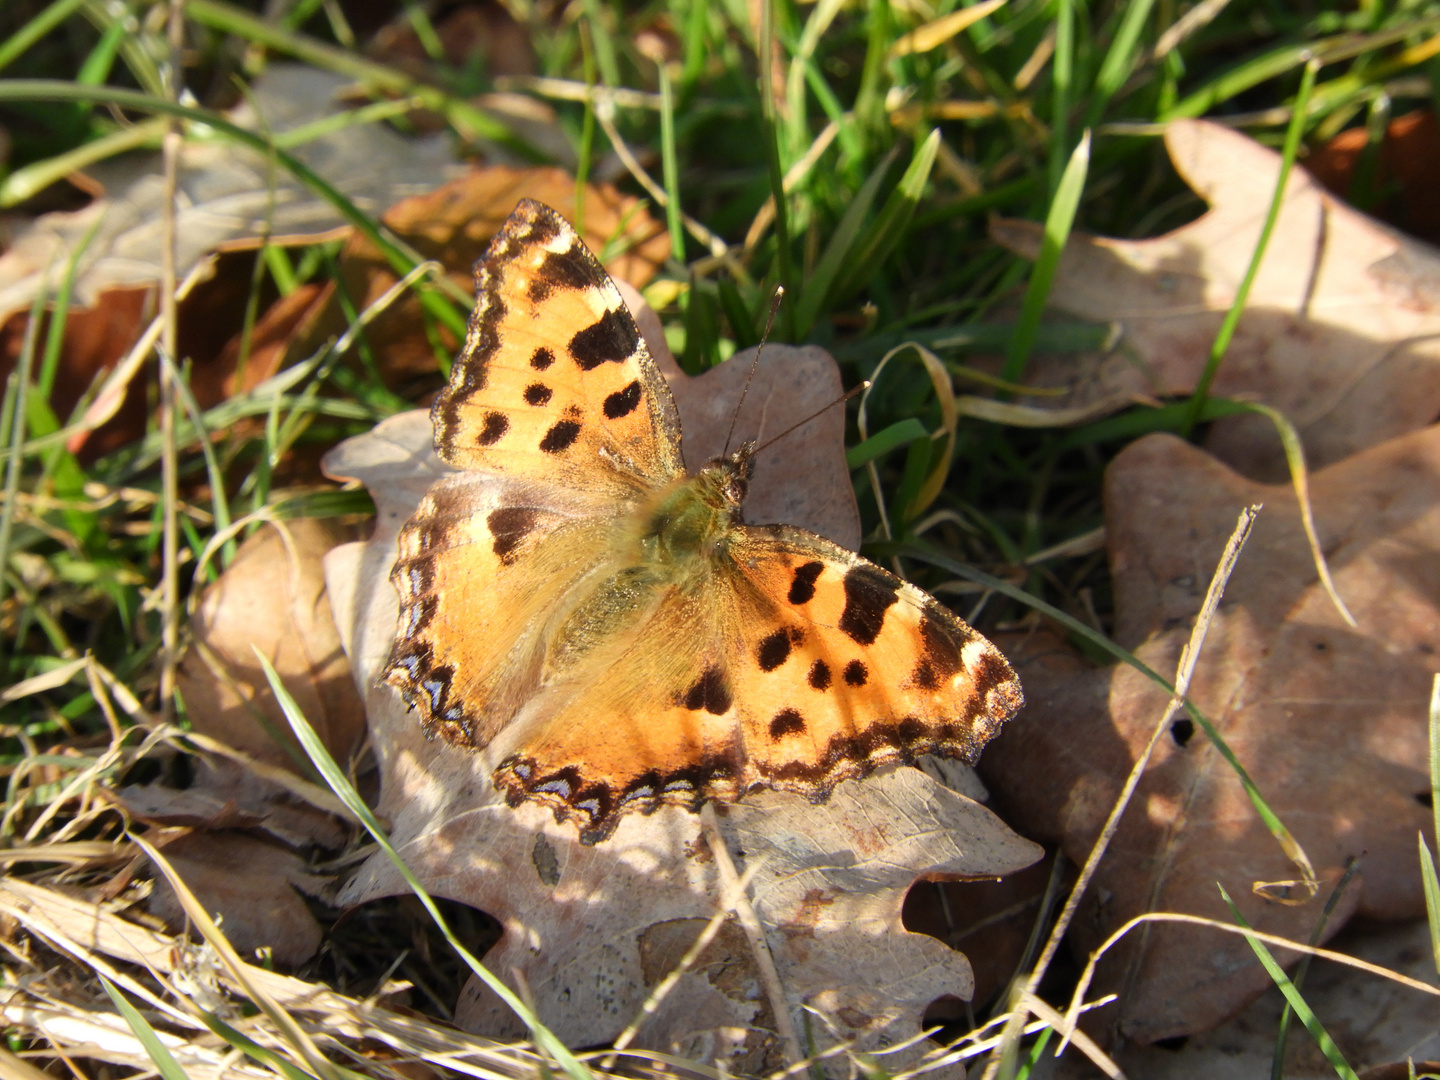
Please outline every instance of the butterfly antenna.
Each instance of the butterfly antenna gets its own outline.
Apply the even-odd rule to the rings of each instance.
[[[870,380],[865,380],[835,400],[755,448],[752,454],[757,455],[761,451],[778,442],[792,432],[807,424],[830,409],[845,402],[868,389],[871,385]]]
[[[757,371],[763,350],[768,341],[778,309],[783,299],[784,289],[782,285],[777,285],[773,294],[765,328],[745,380],[739,400],[732,415],[732,420],[721,457],[728,457],[729,447],[745,400]]]

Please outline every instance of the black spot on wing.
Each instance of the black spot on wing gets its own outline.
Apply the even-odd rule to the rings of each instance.
[[[627,310],[619,308],[609,310],[597,321],[574,335],[569,344],[569,352],[582,370],[589,371],[607,362],[620,363],[631,357],[639,345],[638,329]]]
[[[693,711],[703,710],[714,715],[722,715],[729,711],[733,699],[723,673],[718,667],[709,667],[690,688],[681,700],[684,707]]]
[[[921,689],[929,691],[935,690],[940,684],[940,680],[929,660],[922,658],[917,664],[911,676],[912,682]]]
[[[949,625],[940,619],[927,612],[920,620],[919,629],[924,649],[923,660],[934,673],[937,682],[948,678],[960,670],[963,665],[961,651],[966,640],[957,633],[958,628]]]
[[[493,550],[503,565],[512,565],[515,560],[515,551],[535,527],[538,516],[531,507],[502,507],[491,512],[485,521],[493,536]]]
[[[508,419],[503,413],[492,411],[486,415],[482,429],[477,438],[477,443],[482,446],[494,445],[508,431],[509,423]]]
[[[844,576],[843,587],[846,600],[838,625],[843,632],[859,645],[874,644],[883,626],[887,609],[896,602],[900,583],[890,578],[877,568],[863,563],[852,567]]]
[[[626,387],[607,396],[603,404],[603,411],[606,417],[612,419],[618,419],[631,413],[638,407],[642,394],[641,386],[639,380],[633,380]]]
[[[807,676],[809,684],[813,689],[823,692],[830,687],[832,680],[831,670],[824,660],[817,659],[812,665]]]
[[[556,289],[579,289],[600,283],[602,279],[593,260],[578,241],[562,253],[549,252],[531,280],[527,293],[531,300],[537,302],[545,300]]]
[[[581,425],[573,420],[561,420],[550,428],[540,442],[539,447],[543,452],[552,454],[562,452],[573,444],[579,436],[581,429]]]
[[[524,392],[524,397],[527,403],[533,406],[542,406],[548,403],[553,395],[552,389],[545,384],[537,382],[529,385]]]
[[[858,687],[866,685],[868,678],[868,670],[863,662],[856,660],[851,660],[843,670],[843,677],[848,686]]]
[[[788,595],[789,602],[798,605],[808,603],[815,595],[815,583],[824,568],[822,562],[812,561],[801,565],[794,570],[791,586]]]
[[[555,362],[555,356],[552,350],[546,347],[541,347],[536,349],[530,360],[530,365],[534,370],[543,371],[549,368]]]
[[[786,736],[805,732],[805,722],[803,716],[796,710],[792,708],[787,708],[780,711],[770,722],[769,731],[771,738],[777,740]]]
[[[517,230],[517,238],[527,245],[548,246],[567,226],[563,219],[551,208],[534,200],[522,200],[514,215],[523,218],[526,227],[522,230]]]
[[[794,647],[803,640],[803,632],[796,628],[786,628],[782,627],[762,640],[757,651],[757,659],[762,671],[769,672],[773,671],[785,663]]]

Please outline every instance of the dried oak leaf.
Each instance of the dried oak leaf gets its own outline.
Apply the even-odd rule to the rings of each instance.
[[[1152,668],[1170,676],[1237,513],[1246,504],[1265,504],[1206,642],[1189,696],[1214,723],[1326,882],[1335,880],[1350,857],[1362,867],[1328,925],[1333,934],[1353,912],[1384,919],[1425,914],[1415,852],[1416,832],[1433,833],[1427,772],[1426,718],[1431,679],[1440,651],[1440,429],[1433,426],[1380,444],[1314,474],[1311,490],[1319,534],[1338,588],[1360,626],[1348,628],[1318,583],[1291,487],[1248,481],[1203,451],[1169,435],[1151,435],[1122,450],[1105,475],[1105,509],[1115,592],[1115,638]],[[1298,876],[1256,814],[1237,777],[1204,735],[1181,718],[1161,742],[1074,924],[1074,941],[1083,955],[1134,915],[1175,910],[1231,921],[1215,883],[1222,883],[1256,927],[1306,941],[1328,888],[1311,903],[1285,907],[1252,893],[1252,883],[1292,880]],[[1001,642],[1027,686],[1027,708],[987,749],[981,772],[1018,828],[1057,841],[1076,862],[1085,859],[1138,752],[1164,710],[1168,694],[1127,664],[1095,671],[1054,638]],[[1123,995],[1111,1017],[1127,1037],[1144,1043],[1212,1028],[1271,984],[1243,939],[1192,926],[1162,925],[1133,933],[1102,967],[1096,989]]]
[[[1432,195],[1440,178],[1440,126],[1433,111],[1427,108],[1414,110],[1389,120],[1371,173],[1365,179],[1366,190],[1359,190],[1371,135],[1365,128],[1350,128],[1333,137],[1306,159],[1306,168],[1336,196],[1354,201],[1369,195],[1374,201],[1369,210],[1381,219],[1432,244],[1440,241],[1440,207]]]
[[[387,579],[397,532],[428,485],[447,468],[433,456],[429,418],[417,413],[391,418],[367,436],[344,443],[326,463],[332,474],[362,478],[374,494],[379,519],[370,544],[339,547],[325,561],[331,596],[370,714],[371,736],[383,773],[381,812],[389,816],[397,847],[424,884],[440,895],[484,909],[505,928],[486,964],[503,977],[519,972],[543,1021],[571,1046],[603,1043],[616,1037],[718,908],[718,873],[696,816],[673,806],[623,819],[612,839],[589,848],[540,805],[510,809],[489,783],[493,762],[437,741],[428,743],[396,694],[374,681],[395,635],[396,597]],[[1040,849],[1010,832],[991,812],[911,767],[840,785],[826,805],[816,807],[796,796],[765,792],[725,809],[722,828],[737,865],[759,867],[751,888],[797,1029],[815,1031],[821,1044],[853,1038],[861,1049],[875,1051],[917,1034],[925,1006],[944,996],[969,997],[972,978],[965,958],[934,939],[903,930],[900,911],[907,889],[920,877],[995,877],[1034,862]],[[758,1071],[778,1063],[772,1016],[741,934],[729,925],[641,1030],[638,1045],[703,1057],[720,1057],[737,1070]],[[858,532],[853,497],[816,489],[838,477],[847,493],[838,410],[832,420],[794,434],[786,452],[792,462],[807,438],[822,443],[833,462],[824,478],[792,469],[767,481],[759,470],[747,511],[750,521],[787,520],[838,538]],[[769,346],[735,438],[776,435],[821,404],[838,396],[839,371],[822,350]],[[692,463],[718,452],[749,355],[693,379],[671,376]],[[511,1015],[477,985],[471,985],[456,1010],[463,1025],[496,1036],[522,1033]],[[371,859],[341,895],[355,904],[404,889],[387,860]],[[894,1069],[920,1055],[911,1048],[884,1060]],[[808,1008],[833,1026],[828,1040]],[[785,480],[801,482],[799,492],[785,492]]]
[[[179,355],[195,363],[192,387],[202,408],[214,405],[237,390],[247,389],[278,370],[294,328],[307,319],[318,288],[304,285],[263,314],[249,339],[251,352],[242,368],[238,361],[239,336],[253,284],[252,259],[215,252],[252,252],[267,233],[272,244],[306,243],[349,225],[337,209],[282,169],[273,169],[263,154],[224,140],[190,139],[181,150],[177,220],[177,270],[182,279],[204,263],[201,279],[180,302]],[[104,194],[79,210],[47,213],[27,223],[0,257],[0,378],[13,368],[25,335],[30,305],[38,289],[55,287],[70,257],[93,226],[96,231],[79,264],[51,405],[63,423],[99,373],[110,370],[127,354],[156,312],[156,291],[160,278],[162,173],[159,154],[133,154],[99,163],[89,170],[89,180]],[[375,215],[401,198],[430,188],[459,169],[445,136],[410,141],[381,124],[348,125],[290,150],[363,210]],[[228,115],[238,125],[282,134],[337,112],[336,96],[348,83],[343,77],[301,65],[272,66],[254,83],[252,98]],[[138,356],[132,370],[122,373],[86,413],[108,421],[102,429],[77,436],[68,447],[90,459],[142,436],[150,409]]]
[[[205,591],[190,622],[193,643],[182,658],[176,682],[194,728],[264,763],[293,769],[304,757],[269,687],[254,650],[264,654],[337,761],[348,761],[365,736],[365,706],[356,693],[326,593],[322,558],[334,545],[358,539],[364,529],[333,519],[300,519],[269,524],[242,543],[232,564]]]
[[[221,925],[228,939],[244,957],[268,947],[275,962],[283,968],[295,968],[315,954],[322,940],[321,928],[296,889],[314,895],[321,893],[328,882],[307,873],[302,859],[289,851],[237,832],[194,832],[175,838],[163,846],[163,853],[208,913],[222,915]],[[183,907],[163,876],[156,872],[154,891],[148,901],[149,911],[179,933],[188,923]]]
[[[1259,400],[1280,410],[1299,428],[1311,463],[1324,465],[1431,422],[1440,412],[1440,259],[1432,248],[1381,225],[1328,194],[1302,167],[1289,177],[1284,203],[1243,315],[1212,389],[1215,395]],[[1074,234],[1065,248],[1050,295],[1052,305],[1084,318],[1117,321],[1125,330],[1121,347],[1095,365],[1075,365],[1073,355],[1038,363],[1028,376],[1039,384],[1071,387],[1067,407],[1116,395],[1177,395],[1191,392],[1251,258],[1278,179],[1280,156],[1243,135],[1210,121],[1181,120],[1166,127],[1166,145],[1176,169],[1212,209],[1199,219],[1160,237],[1134,241]],[[1279,480],[1286,471],[1274,425],[1260,416],[1227,417],[1213,424],[1205,445],[1234,468],[1257,479]],[[991,233],[1001,243],[1031,258],[1039,249],[1040,225],[1000,220]]]

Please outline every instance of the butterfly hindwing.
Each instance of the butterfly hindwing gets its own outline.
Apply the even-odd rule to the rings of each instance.
[[[731,546],[729,564],[741,579],[734,588],[748,610],[747,652],[733,656],[732,666],[745,674],[746,707],[741,714],[749,773],[761,784],[818,798],[840,780],[865,775],[877,767],[935,752],[969,761],[1022,702],[1019,684],[1009,664],[992,644],[923,591],[849,551],[802,529],[777,526],[741,528]]]
[[[543,673],[547,622],[613,548],[611,520],[593,515],[583,503],[563,500],[555,489],[529,486],[506,478],[464,473],[443,479],[432,487],[400,534],[392,580],[400,597],[399,632],[384,676],[419,711],[423,725],[456,744],[478,749],[487,745],[535,689]]]
[[[822,538],[796,528],[738,528],[707,580],[690,592],[666,591],[576,677],[573,686],[538,696],[516,721],[513,747],[495,777],[513,800],[535,799],[580,822],[582,838],[592,843],[609,835],[623,813],[668,804],[695,806],[709,797],[732,801],[753,787],[769,787],[823,799],[840,780],[864,776],[878,767],[935,752],[973,761],[979,749],[1022,702],[1018,680],[994,646],[920,590]]]
[[[476,270],[477,305],[471,317],[465,345],[448,384],[431,407],[438,454],[458,468],[515,474],[598,494],[656,484],[684,473],[679,448],[679,424],[671,396],[613,282],[571,227],[555,210],[525,199],[498,232]]]

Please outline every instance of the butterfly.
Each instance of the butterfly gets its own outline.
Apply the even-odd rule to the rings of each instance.
[[[460,356],[431,411],[437,455],[460,471],[434,483],[400,534],[392,579],[401,599],[398,631],[384,675],[418,714],[426,732],[494,757],[493,781],[512,807],[530,799],[577,823],[584,844],[604,841],[626,813],[739,799],[751,789],[772,788],[823,801],[838,782],[931,752],[970,760],[1023,702],[1019,681],[998,649],[928,594],[837,544],[795,526],[745,523],[742,509],[755,457],[752,443],[689,474],[681,457],[680,422],[672,397],[615,285],[569,224],[544,204],[525,199],[506,222],[475,269],[477,300]]]

